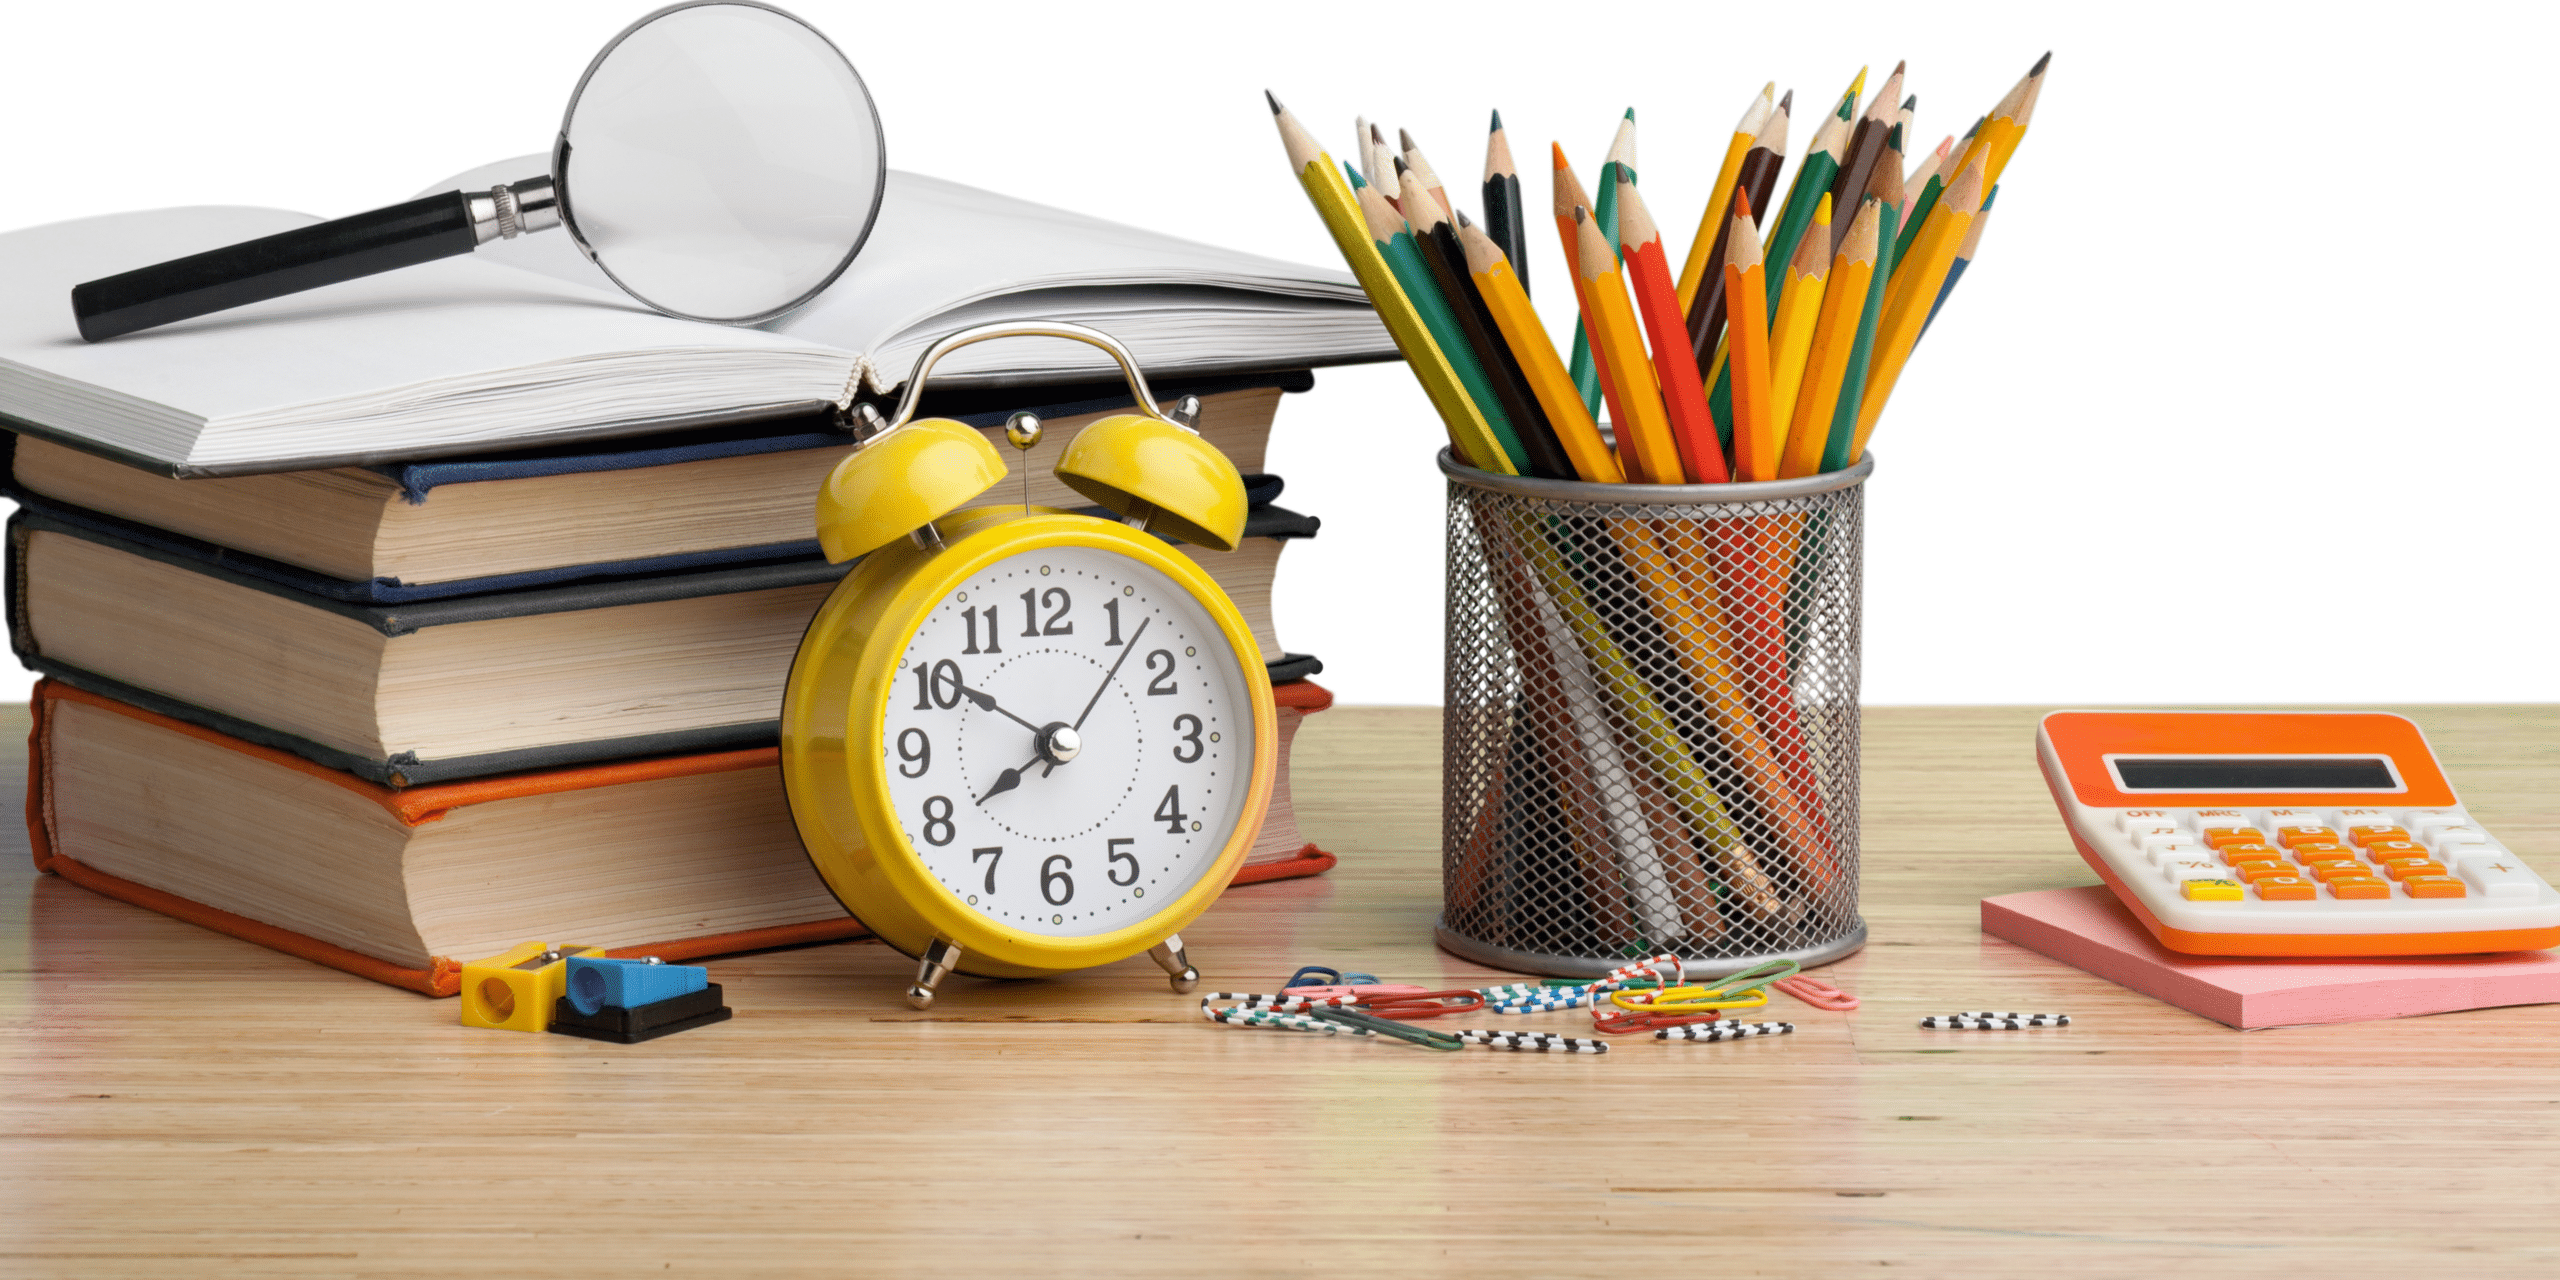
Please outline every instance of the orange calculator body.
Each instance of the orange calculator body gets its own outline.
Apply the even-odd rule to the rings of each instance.
[[[2540,949],[2560,945],[2560,894],[2470,819],[2414,722],[2378,713],[2070,712],[2050,713],[2038,726],[2038,760],[2080,854],[2165,947],[2188,954],[2245,956],[2390,956]]]

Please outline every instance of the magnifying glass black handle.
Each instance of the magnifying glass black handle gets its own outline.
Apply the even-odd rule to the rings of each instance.
[[[79,284],[72,291],[72,304],[81,337],[93,342],[218,311],[472,251],[481,240],[466,193],[454,191],[236,244]]]

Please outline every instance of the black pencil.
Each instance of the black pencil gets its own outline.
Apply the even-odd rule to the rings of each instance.
[[[1498,110],[1492,113],[1482,187],[1485,234],[1503,251],[1525,294],[1530,290],[1522,188]]]
[[[1504,414],[1516,428],[1532,474],[1540,478],[1571,480],[1579,477],[1480,295],[1476,290],[1452,224],[1434,199],[1408,200],[1407,217],[1416,246],[1485,373]]]

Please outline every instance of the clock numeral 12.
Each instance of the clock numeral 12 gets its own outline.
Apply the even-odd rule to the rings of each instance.
[[[1065,589],[1053,587],[1036,593],[1039,603],[1052,607],[1053,611],[1045,622],[1036,622],[1035,590],[1025,590],[1021,596],[1024,604],[1025,622],[1022,637],[1073,635],[1073,624],[1063,620],[1071,606],[1071,596]]]

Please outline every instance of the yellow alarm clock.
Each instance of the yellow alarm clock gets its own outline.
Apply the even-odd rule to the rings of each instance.
[[[844,907],[887,944],[920,963],[907,999],[925,1009],[949,972],[1016,979],[1085,969],[1147,951],[1185,992],[1198,980],[1178,935],[1231,881],[1263,820],[1274,778],[1275,711],[1268,676],[1246,622],[1214,580],[1157,533],[1227,552],[1239,541],[1248,509],[1234,464],[1185,424],[1161,414],[1130,353],[1102,332],[1066,323],[1006,323],[955,332],[922,354],[894,415],[836,467],[817,501],[818,539],[831,562],[862,557],[817,613],[796,655],[781,711],[781,755],[791,809],[811,861]],[[1141,410],[1091,423],[1067,447],[1058,478],[1122,519],[1024,505],[958,510],[1008,474],[1003,458],[978,430],[949,419],[912,420],[927,374],[946,353],[976,342],[1011,336],[1069,337],[1114,355]],[[1018,414],[1008,434],[1022,450],[1037,442],[1038,422]]]

